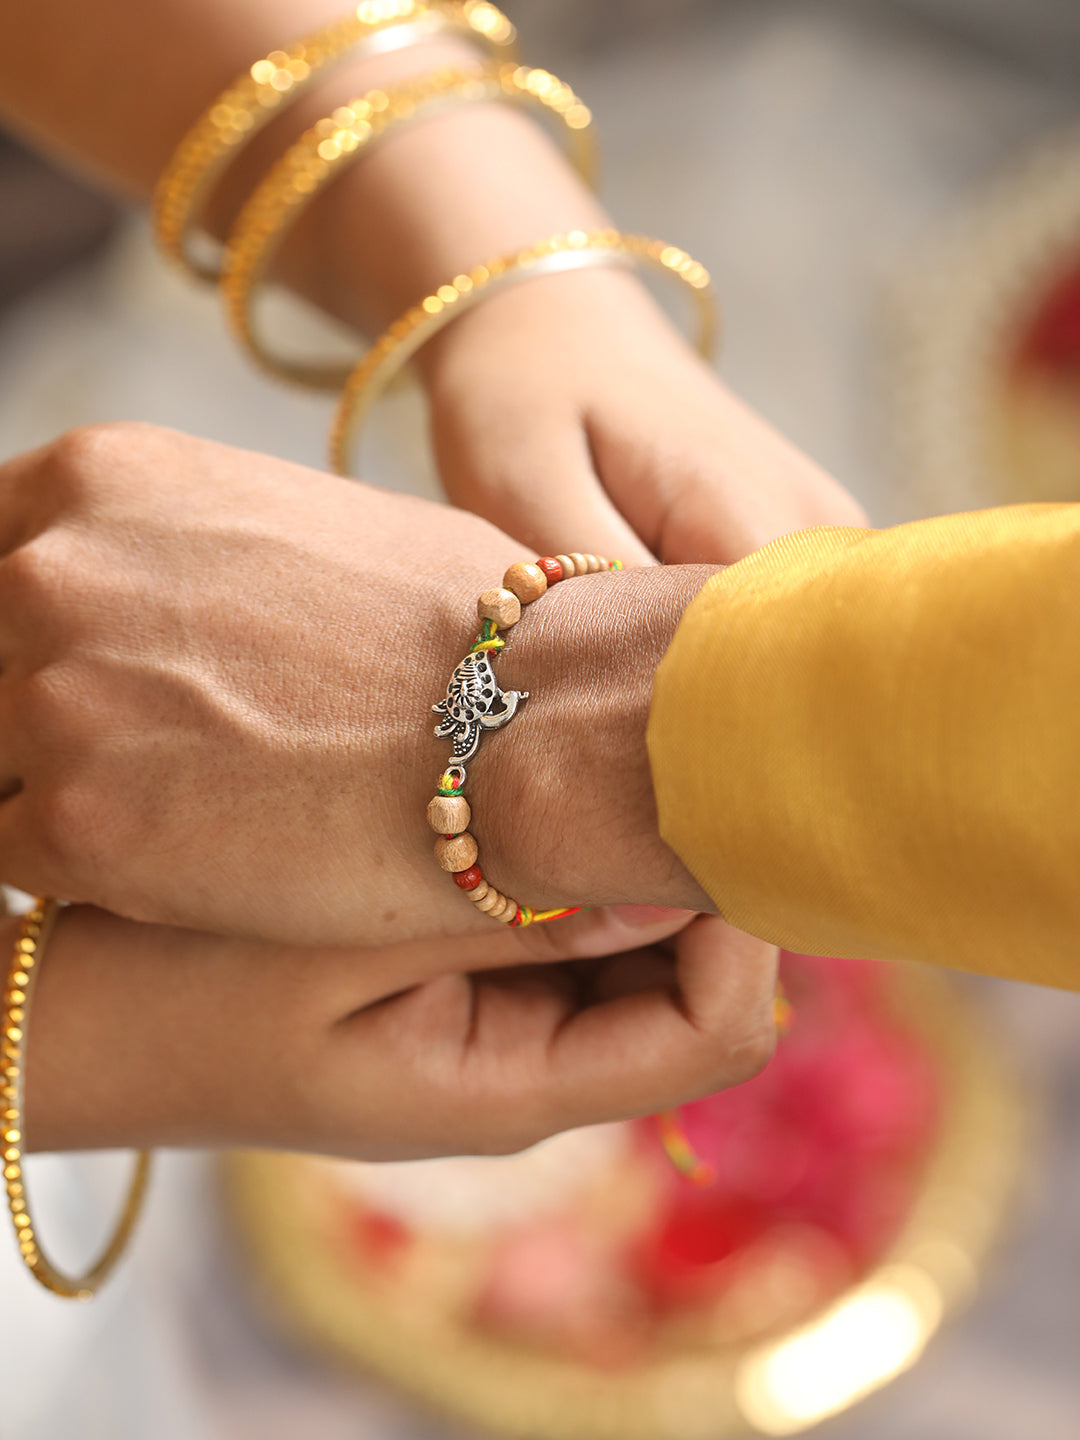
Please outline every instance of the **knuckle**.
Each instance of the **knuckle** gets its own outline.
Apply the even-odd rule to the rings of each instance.
[[[35,789],[32,808],[33,822],[37,846],[46,864],[65,876],[73,876],[76,868],[80,874],[93,867],[96,858],[101,863],[101,826],[96,822],[101,810],[88,788],[73,780],[55,779]]]
[[[66,584],[66,570],[56,545],[52,543],[51,536],[40,536],[14,550],[0,561],[0,572],[5,588],[10,593],[12,613],[32,616],[43,608],[51,608],[62,594]]]
[[[748,1082],[761,1073],[772,1060],[777,1045],[777,1031],[770,1018],[745,1027],[733,1034],[729,1032],[709,1040],[691,1074],[672,1103],[681,1104]]]
[[[769,1015],[747,1029],[743,1034],[729,1049],[728,1055],[732,1078],[729,1083],[736,1084],[750,1080],[762,1072],[773,1058],[777,1044],[777,1027]]]
[[[36,851],[50,867],[69,878],[108,863],[113,849],[106,822],[107,811],[92,775],[94,740],[85,723],[85,711],[71,676],[60,667],[46,667],[20,680],[15,693],[17,711],[28,754],[24,800],[28,828]]]
[[[64,433],[50,447],[51,467],[54,483],[58,484],[68,502],[80,500],[97,491],[108,479],[111,473],[130,452],[134,441],[145,428],[133,422],[103,422],[76,427]]]
[[[48,763],[51,773],[58,752],[65,750],[65,734],[70,713],[71,696],[61,675],[54,667],[44,666],[11,682],[11,698],[20,733],[31,741],[39,762]]]

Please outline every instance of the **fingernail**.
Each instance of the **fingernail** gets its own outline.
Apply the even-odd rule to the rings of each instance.
[[[623,924],[634,927],[649,927],[676,922],[682,920],[688,923],[697,912],[680,908],[655,905],[616,904],[605,907],[608,913]]]

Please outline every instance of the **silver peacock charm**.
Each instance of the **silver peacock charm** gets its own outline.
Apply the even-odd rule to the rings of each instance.
[[[452,737],[451,759],[461,765],[475,756],[484,731],[500,729],[512,719],[521,703],[528,698],[528,691],[502,691],[498,686],[488,653],[479,650],[466,656],[454,669],[444,699],[432,707],[432,712],[443,717],[433,732],[438,739]]]

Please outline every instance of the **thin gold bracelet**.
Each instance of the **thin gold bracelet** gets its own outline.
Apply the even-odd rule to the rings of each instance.
[[[505,59],[516,55],[516,30],[509,20],[488,0],[361,0],[349,14],[286,48],[259,59],[212,102],[180,142],[156,186],[152,204],[154,235],[162,252],[196,278],[213,281],[219,277],[219,266],[199,259],[191,252],[190,239],[213,187],[240,148],[266,126],[283,105],[294,102],[327,68],[358,52],[387,52],[448,32],[461,32]]]
[[[699,320],[696,347],[703,358],[712,359],[719,332],[719,311],[708,271],[684,251],[659,240],[609,229],[590,233],[579,230],[550,237],[527,249],[496,259],[459,275],[423,299],[387,328],[366,352],[347,379],[332,422],[329,445],[330,467],[340,475],[350,474],[350,457],[366,418],[389,384],[422,345],[458,315],[502,287],[545,275],[589,267],[642,264],[672,276],[687,286],[697,302]]]
[[[232,333],[250,358],[267,373],[311,388],[338,389],[346,380],[352,367],[349,363],[319,363],[273,357],[256,332],[254,304],[260,283],[289,231],[312,199],[373,143],[398,126],[454,104],[493,101],[526,102],[552,114],[566,129],[572,162],[587,184],[595,181],[596,159],[591,113],[569,87],[547,71],[509,64],[492,64],[481,69],[444,69],[394,87],[370,91],[314,125],[286,152],[259,184],[240,212],[227,243],[221,279],[221,291]]]
[[[80,1277],[71,1277],[57,1269],[45,1255],[31,1216],[23,1176],[23,1132],[26,1030],[35,982],[59,908],[57,901],[39,896],[21,921],[7,977],[0,1028],[0,1054],[2,1060],[0,1096],[2,1100],[4,1176],[9,1207],[22,1259],[37,1281],[56,1296],[84,1301],[93,1297],[125,1251],[141,1211],[150,1174],[151,1158],[149,1152],[139,1152],[125,1207],[116,1228],[97,1261]]]

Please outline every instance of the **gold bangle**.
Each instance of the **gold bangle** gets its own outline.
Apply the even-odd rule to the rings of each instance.
[[[400,316],[372,345],[348,377],[337,407],[330,432],[330,466],[337,474],[349,475],[349,457],[367,416],[387,386],[422,345],[458,315],[499,288],[543,275],[595,266],[643,264],[669,274],[685,284],[697,300],[699,321],[696,345],[703,358],[712,359],[719,331],[719,311],[708,271],[684,251],[659,240],[609,229],[597,232],[574,231],[548,238],[529,248],[498,259],[455,277]]]
[[[3,1083],[0,1090],[2,1100],[4,1175],[9,1206],[22,1259],[39,1283],[59,1297],[83,1300],[92,1298],[111,1272],[127,1246],[141,1210],[149,1178],[151,1158],[148,1152],[139,1152],[125,1208],[115,1230],[97,1261],[80,1277],[71,1277],[58,1270],[45,1255],[33,1223],[24,1184],[22,1161],[26,1027],[36,978],[59,908],[57,901],[39,896],[20,925],[7,978],[0,1027]]]
[[[218,265],[199,260],[189,251],[190,231],[196,226],[210,192],[238,150],[264,128],[283,105],[297,99],[325,69],[359,51],[389,52],[448,31],[462,32],[504,58],[516,54],[514,25],[488,0],[363,0],[346,16],[282,50],[276,50],[256,62],[214,100],[180,142],[155,188],[152,210],[155,237],[162,252],[195,277],[213,282],[219,275]]]
[[[282,156],[245,203],[228,238],[221,279],[222,296],[233,335],[252,360],[268,373],[312,388],[337,389],[347,380],[352,364],[292,361],[273,357],[257,336],[253,302],[260,283],[290,228],[313,198],[368,147],[394,127],[452,104],[501,100],[535,104],[556,117],[566,127],[572,161],[587,184],[595,180],[596,158],[589,110],[568,86],[547,71],[509,64],[493,64],[478,70],[445,69],[385,90],[374,90],[338,109],[312,127]]]

